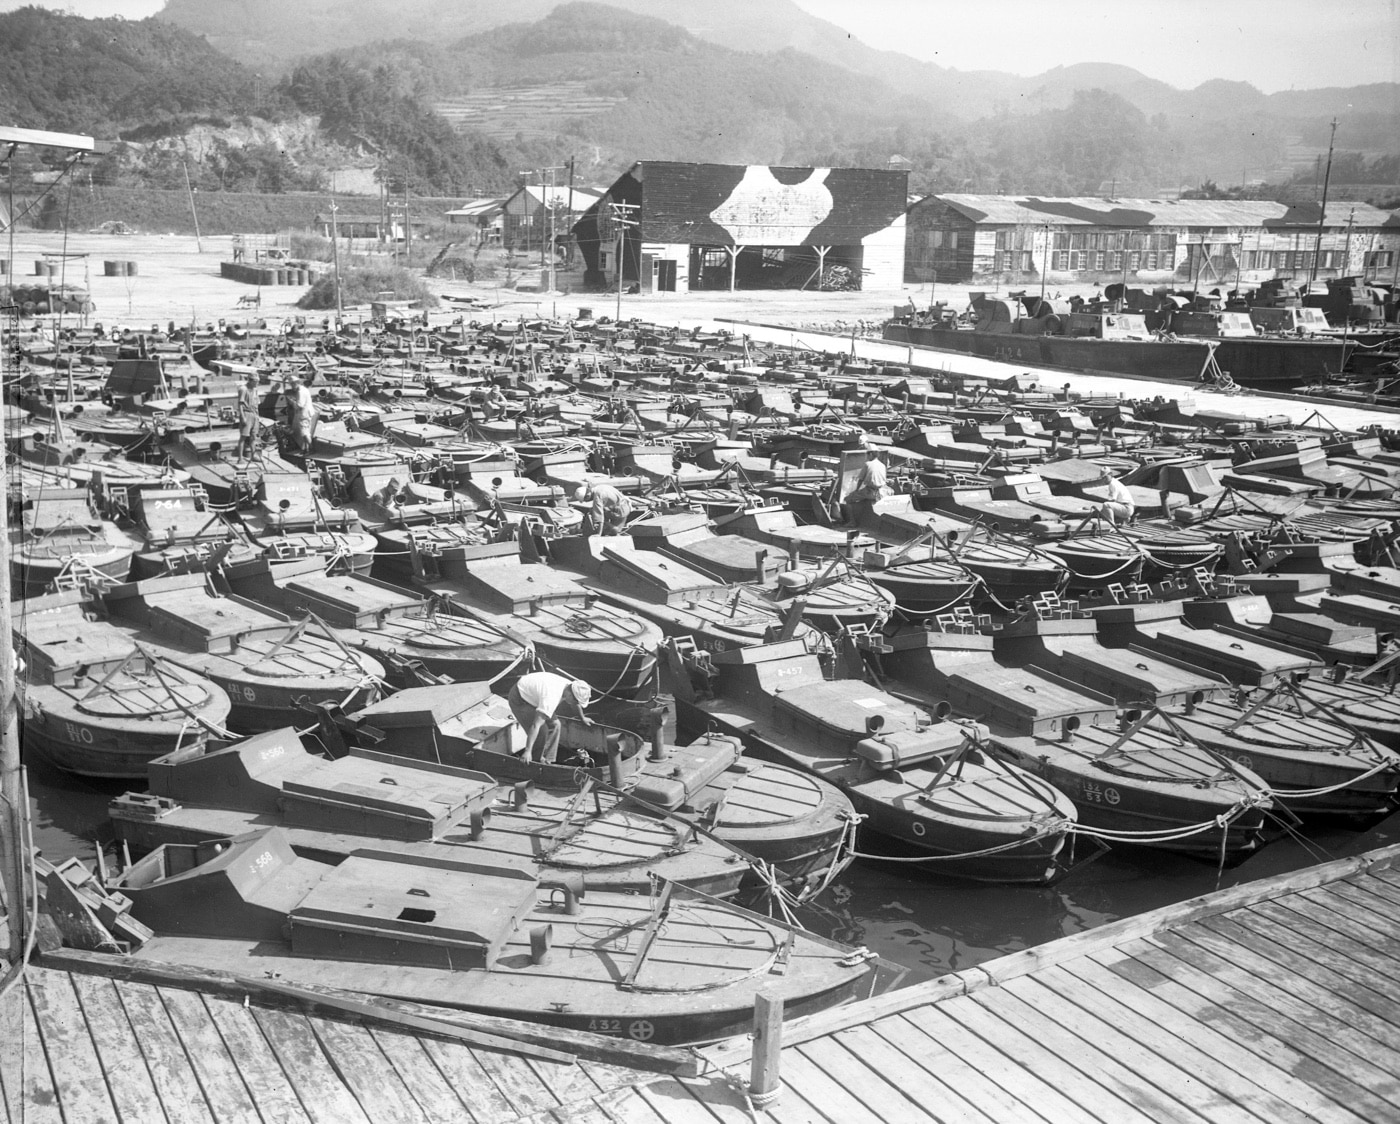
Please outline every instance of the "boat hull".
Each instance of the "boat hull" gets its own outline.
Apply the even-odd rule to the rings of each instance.
[[[940,329],[888,323],[882,333],[884,340],[1011,363],[1081,372],[1131,376],[1166,381],[1194,383],[1200,380],[1212,350],[1205,341],[1111,340]]]

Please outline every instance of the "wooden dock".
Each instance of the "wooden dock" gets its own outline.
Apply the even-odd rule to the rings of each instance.
[[[30,967],[23,983],[0,1002],[0,1095],[10,1124],[465,1124],[493,1124],[562,1111],[579,1120],[590,1119],[599,1098],[635,1095],[629,1086],[652,1074],[633,1068],[586,1060],[565,1064],[364,1021],[349,1021],[243,1002],[227,996],[82,972]]]
[[[1399,845],[1186,901],[985,963],[977,968],[787,1024],[778,1067],[785,1091],[765,1111],[774,1124],[926,1124],[1126,1124],[1169,1121],[1232,1124],[1390,1124],[1400,1120],[1400,857]],[[704,1051],[717,1070],[700,1081],[669,1078],[595,1097],[587,1117],[551,1110],[536,1117],[540,1124],[574,1120],[716,1124],[752,1119],[745,1098],[751,1045],[744,1041]]]

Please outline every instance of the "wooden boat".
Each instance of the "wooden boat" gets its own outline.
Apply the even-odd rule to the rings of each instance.
[[[630,524],[628,530],[639,549],[659,551],[718,581],[729,583],[751,583],[773,591],[780,602],[797,596],[804,598],[803,616],[820,629],[870,625],[887,617],[894,603],[893,596],[856,573],[849,573],[840,559],[800,563],[766,545],[740,535],[716,535],[708,518],[700,513],[684,512],[646,517]]]
[[[596,595],[568,575],[539,563],[527,564],[518,558],[494,557],[471,561],[458,552],[445,552],[429,560],[414,579],[415,588],[436,595],[450,611],[481,620],[519,642],[531,644],[542,660],[562,673],[588,682],[595,690],[619,698],[633,698],[650,682],[656,662],[655,650],[661,639],[661,629],[631,613],[600,603]]]
[[[228,842],[162,846],[120,874],[110,887],[132,899],[132,915],[157,933],[133,954],[143,960],[255,975],[271,972],[287,983],[321,985],[660,1042],[702,1041],[740,1032],[751,1023],[755,997],[761,989],[781,996],[789,1013],[815,1012],[848,999],[872,981],[867,955],[666,884],[653,896],[606,893],[480,861],[432,860],[366,848],[334,866],[299,856],[275,827]]]
[[[567,536],[546,541],[550,563],[580,574],[580,584],[597,592],[606,601],[654,622],[667,637],[690,637],[705,650],[718,651],[763,641],[783,629],[783,605],[750,585],[718,582],[666,555],[636,548],[628,536]],[[812,632],[812,625],[799,621],[793,623],[794,636]]]
[[[757,752],[820,777],[843,791],[865,819],[861,834],[888,837],[926,857],[933,872],[985,881],[1046,883],[1065,873],[1070,856],[1062,853],[1076,814],[1074,806],[1060,791],[1017,768],[990,759],[971,744],[986,728],[934,720],[927,711],[855,679],[827,680],[819,660],[799,641],[790,641],[726,651],[688,664],[673,647],[667,667],[681,725],[697,730],[712,727],[741,739]]]
[[[990,751],[1052,784],[1074,800],[1081,825],[1114,841],[1138,844],[1232,864],[1243,860],[1263,845],[1271,799],[1267,783],[1242,767],[1234,767],[1171,727],[1167,720],[1143,724],[1139,708],[1121,711],[1115,696],[1090,689],[1081,663],[1061,660],[1062,676],[1040,667],[1010,667],[994,659],[991,635],[925,632],[892,638],[879,657],[880,667],[907,689],[987,725]],[[1092,641],[1093,621],[1029,621],[1034,635],[1062,639],[1065,625],[1083,625]]]
[[[239,734],[281,727],[295,708],[328,702],[367,701],[377,696],[385,668],[373,657],[348,649],[336,637],[236,596],[220,597],[209,593],[207,574],[195,574],[150,579],[111,587],[84,607],[106,619],[79,626],[118,629],[153,654],[206,677],[226,690],[232,702],[228,727]],[[84,606],[69,610],[81,621]]]
[[[141,540],[94,513],[88,492],[45,487],[26,492],[20,511],[9,527],[10,571],[17,596],[33,596],[50,590],[60,575],[72,570],[91,571],[119,580],[125,580]]]
[[[771,866],[778,880],[799,890],[823,885],[848,862],[855,817],[850,801],[832,786],[787,767],[744,757],[740,739],[708,732],[684,747],[667,744],[660,722],[653,721],[649,747],[635,732],[564,718],[558,765],[527,761],[521,756],[525,741],[504,700],[482,684],[413,688],[382,699],[329,729],[323,719],[323,740],[334,741],[343,727],[350,742],[363,738],[388,753],[485,772],[505,783],[525,783],[548,789],[575,790],[583,783],[607,783],[656,810],[704,827],[726,843]],[[745,882],[744,891],[770,889],[766,884]]]
[[[297,619],[312,612],[348,646],[370,654],[386,666],[393,681],[395,665],[404,660],[414,661],[431,673],[459,681],[485,680],[502,672],[520,659],[524,647],[487,623],[437,610],[430,600],[384,582],[354,574],[327,574],[319,557],[272,564],[265,557],[220,567],[219,578],[229,591]]]
[[[223,688],[158,656],[138,650],[131,634],[86,620],[82,595],[71,591],[29,600],[15,628],[26,669],[21,684],[24,744],[67,772],[103,778],[144,778],[148,761],[181,747],[204,745],[228,720],[232,702]]]
[[[297,853],[335,863],[370,845],[409,855],[498,863],[526,868],[543,878],[578,877],[585,888],[649,894],[655,876],[720,897],[732,897],[750,872],[729,848],[682,825],[628,806],[625,799],[571,787],[503,786],[487,773],[354,747],[348,755],[334,760],[309,751],[294,729],[284,727],[218,748],[205,746],[174,752],[148,764],[149,793],[128,793],[114,800],[109,809],[116,833],[139,854],[166,843],[196,843],[278,826]]]
[[[1133,644],[1219,674],[1234,684],[1263,689],[1245,705],[1210,699],[1175,717],[1184,730],[1204,745],[1259,774],[1279,800],[1302,814],[1366,820],[1392,808],[1400,797],[1400,755],[1339,714],[1334,703],[1349,694],[1362,714],[1367,703],[1375,704],[1375,688],[1348,690],[1351,684],[1340,683],[1326,689],[1330,697],[1323,707],[1288,688],[1294,682],[1322,669],[1310,652],[1214,629],[1191,629],[1180,622],[1181,604],[1163,606],[1113,606],[1095,610],[1100,637],[1115,648]]]

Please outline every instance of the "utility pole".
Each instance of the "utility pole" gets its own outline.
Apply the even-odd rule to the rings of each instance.
[[[1308,286],[1310,293],[1316,277],[1321,243],[1325,222],[1327,201],[1337,122],[1335,117],[1331,123],[1331,130],[1325,175],[1323,181],[1319,219],[1311,268],[1309,273]]]
[[[616,260],[617,282],[617,309],[616,320],[620,325],[621,300],[623,287],[624,259],[626,248],[626,231],[628,227],[639,225],[637,220],[631,218],[631,214],[639,209],[639,205],[616,202],[609,202],[616,231],[617,244]]]
[[[197,252],[202,253],[202,246],[198,219],[192,187],[186,161],[182,160],[182,167],[187,188],[187,194],[193,219],[197,248]]]
[[[330,206],[331,220],[331,234],[333,246],[333,264],[337,314],[337,330],[340,322],[343,318],[343,307],[338,246],[337,205],[332,197]]]

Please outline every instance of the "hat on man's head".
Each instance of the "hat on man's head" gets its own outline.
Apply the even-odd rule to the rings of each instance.
[[[591,688],[588,683],[581,680],[575,680],[571,682],[570,688],[580,709],[587,707],[591,700]]]
[[[586,501],[592,497],[592,489],[591,484],[585,482],[579,486],[574,495],[575,500],[581,502]]]

